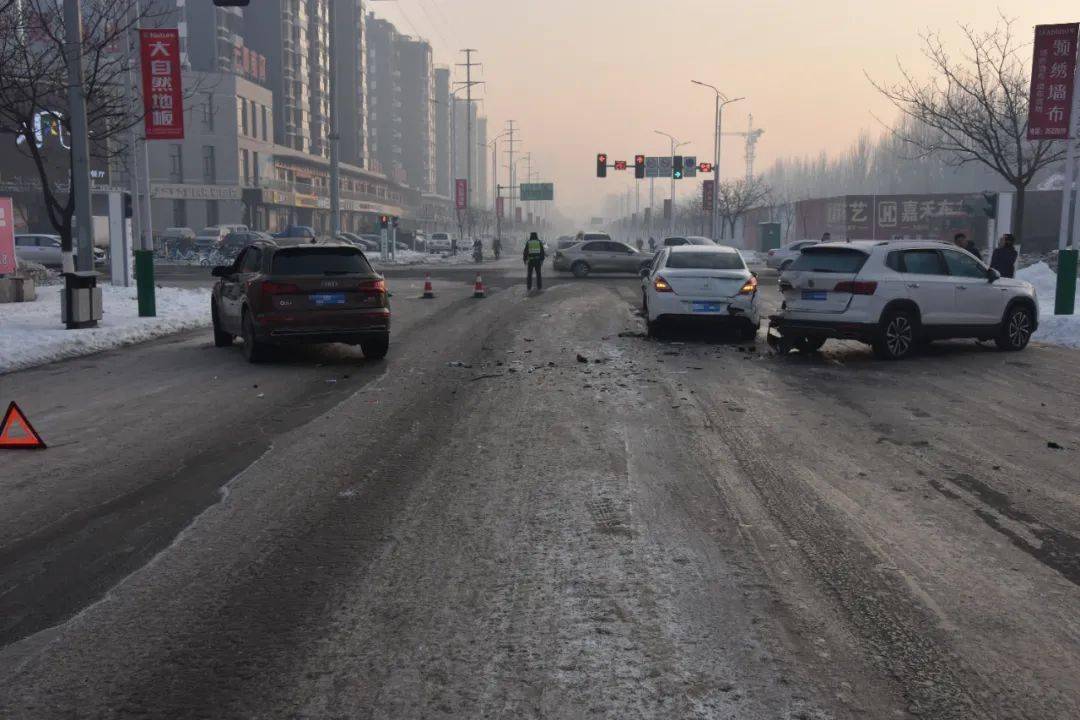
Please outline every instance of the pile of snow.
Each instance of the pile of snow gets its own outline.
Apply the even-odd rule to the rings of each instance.
[[[1076,348],[1080,348],[1080,315],[1066,315],[1058,316],[1053,314],[1056,290],[1056,275],[1045,262],[1039,262],[1016,272],[1016,278],[1029,282],[1034,286],[1039,301],[1040,311],[1039,329],[1031,338],[1036,341]]]
[[[97,328],[67,330],[60,319],[60,296],[62,285],[38,288],[35,302],[3,304],[0,308],[0,374],[62,359],[85,355],[210,324],[209,289],[156,288],[156,318],[139,318],[135,288],[102,285],[103,316]]]
[[[383,261],[377,253],[367,253],[366,256],[371,264],[375,267],[428,264],[451,265],[468,264],[473,262],[470,250],[466,251],[459,250],[457,256],[449,253],[438,254],[418,252],[410,250],[398,250],[395,258]],[[492,257],[485,252],[485,256]]]

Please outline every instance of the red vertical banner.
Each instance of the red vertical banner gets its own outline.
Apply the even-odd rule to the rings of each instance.
[[[1027,136],[1029,140],[1051,140],[1068,138],[1070,134],[1077,45],[1078,23],[1036,25],[1035,32],[1029,103],[1029,112]]]
[[[12,274],[18,270],[15,255],[13,201],[10,197],[0,197],[0,275]]]
[[[707,214],[711,213],[713,204],[714,180],[703,180],[703,211]]]
[[[504,198],[498,197],[496,200],[496,213],[497,217],[501,219],[505,217],[504,210]]]
[[[455,205],[456,209],[461,210],[467,208],[467,180],[459,178],[455,182]]]
[[[165,139],[175,140],[184,138],[179,36],[176,29],[140,29],[140,51],[142,74],[145,136],[148,140]]]

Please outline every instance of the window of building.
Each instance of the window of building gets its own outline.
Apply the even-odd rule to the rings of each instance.
[[[215,148],[212,146],[203,146],[203,177],[205,183],[212,184],[216,182]]]
[[[214,119],[215,117],[213,93],[205,93],[204,100],[202,106],[202,116],[203,129],[207,131],[214,131]]]
[[[243,184],[249,184],[250,176],[249,154],[247,149],[241,149],[240,154],[241,176]]]
[[[186,200],[173,200],[172,205],[172,225],[175,227],[187,227]]]
[[[241,122],[241,131],[243,135],[248,136],[248,103],[242,98],[238,98],[239,111]]]
[[[257,186],[259,185],[260,174],[259,165],[259,156],[258,152],[252,152],[252,174],[253,184]]]
[[[217,200],[206,200],[206,225],[210,226],[219,225],[219,208]]]
[[[169,147],[170,173],[170,180],[177,182],[183,182],[183,167],[182,144],[171,144]]]
[[[255,101],[253,99],[250,103],[251,133],[251,137],[258,138],[259,134],[258,129],[258,120]]]
[[[268,141],[268,129],[267,131],[269,112],[267,106],[263,105],[261,108],[261,126],[262,134],[261,136],[263,141]]]

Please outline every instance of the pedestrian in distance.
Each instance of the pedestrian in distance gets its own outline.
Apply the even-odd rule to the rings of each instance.
[[[991,268],[998,271],[1002,277],[1009,278],[1013,278],[1015,274],[1016,262],[1018,258],[1018,252],[1015,247],[1015,237],[1010,233],[1005,233],[1001,237],[999,246],[993,252],[990,265]]]
[[[546,257],[545,247],[535,231],[530,233],[529,239],[526,242],[523,251],[523,261],[527,267],[527,291],[531,291],[533,274],[535,273],[537,290],[542,290],[542,277],[541,270],[543,262]]]
[[[656,242],[654,237],[650,237],[648,241],[650,252],[655,252]]]
[[[968,252],[981,261],[982,259],[981,254],[977,247],[968,239],[965,233],[961,232],[957,232],[954,236],[954,242],[956,246]]]
[[[826,243],[831,241],[831,233],[827,231],[822,234],[822,236],[820,242],[822,243]]]
[[[638,251],[640,252],[643,250],[644,244],[643,239],[639,237],[636,241],[636,246]]]

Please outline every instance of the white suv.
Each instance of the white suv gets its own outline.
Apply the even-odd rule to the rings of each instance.
[[[1036,292],[1030,283],[1014,279],[1005,279],[968,253],[950,244],[928,241],[858,241],[847,243],[828,243],[806,248],[779,280],[783,299],[780,313],[770,318],[769,344],[783,353],[791,349],[814,352],[829,338],[855,339],[871,344],[878,357],[895,360],[909,355],[922,341],[947,338],[994,339],[1001,350],[1022,350],[1037,327],[1039,313]]]

